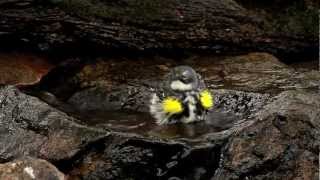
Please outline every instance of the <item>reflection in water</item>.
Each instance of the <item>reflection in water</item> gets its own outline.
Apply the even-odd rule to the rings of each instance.
[[[208,117],[206,121],[199,122],[191,124],[179,124],[181,123],[165,125],[160,126],[156,124],[154,119],[147,113],[136,112],[128,111],[89,111],[81,115],[82,119],[86,119],[85,123],[91,126],[102,127],[110,129],[117,131],[135,133],[146,136],[155,136],[163,138],[197,138],[207,134],[221,131],[230,128],[232,125],[239,117],[235,116],[234,114],[216,111],[211,111],[208,115]]]

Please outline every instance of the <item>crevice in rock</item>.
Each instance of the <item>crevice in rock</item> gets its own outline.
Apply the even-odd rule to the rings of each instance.
[[[197,179],[207,179],[213,176],[214,172],[218,168],[220,159],[221,145],[207,145],[198,148],[194,147],[191,148],[187,146],[186,147],[178,145],[161,144],[150,142],[146,144],[145,142],[141,141],[134,140],[134,141],[131,140],[122,145],[132,145],[136,147],[144,147],[148,149],[151,148],[155,159],[148,164],[153,164],[154,168],[158,169],[157,174],[153,174],[153,178],[168,179],[173,178],[188,179],[192,180]],[[132,170],[130,165],[128,171],[133,173],[137,171],[132,171]],[[174,146],[177,146],[178,149],[175,150]],[[143,176],[139,177],[143,179]]]
[[[82,147],[80,151],[78,152],[73,156],[67,159],[63,159],[58,161],[54,161],[50,162],[52,163],[62,172],[66,174],[70,174],[68,173],[73,170],[89,153],[94,152],[98,153],[102,153],[106,147],[104,142],[107,137],[105,137],[89,143]]]
[[[203,180],[208,179],[213,176],[215,171],[219,167],[220,153],[221,148],[219,147],[212,147],[214,148],[197,149],[191,152],[189,157],[180,162],[181,166],[179,166],[171,171],[175,173],[168,173],[168,177],[173,176],[177,176],[182,178],[183,180],[186,176],[187,178],[188,179],[199,179]],[[185,174],[189,174],[185,172],[190,172],[190,175],[185,176],[187,175]]]
[[[16,158],[12,157],[9,158],[5,157],[7,158],[0,157],[0,163],[6,163],[14,160]]]
[[[63,100],[69,98],[72,94],[80,89],[77,85],[78,84],[71,83],[69,77],[71,77],[81,68],[86,64],[85,60],[81,60],[76,58],[72,58],[67,60],[51,70],[49,73],[44,76],[38,84],[30,86],[25,87],[21,88],[26,92],[30,94],[33,94],[38,92],[45,91],[44,90],[52,93],[59,98]],[[51,104],[50,102],[47,103]]]

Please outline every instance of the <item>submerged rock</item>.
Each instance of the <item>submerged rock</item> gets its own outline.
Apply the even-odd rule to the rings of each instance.
[[[208,178],[213,173],[213,169],[217,166],[218,157],[220,147],[214,145],[198,146],[200,147],[191,146],[181,142],[157,140],[156,139],[150,140],[132,137],[123,138],[122,136],[115,137],[104,142],[105,148],[103,150],[92,152],[85,157],[78,166],[74,167],[71,173],[73,177],[83,177],[83,179],[124,179],[128,178],[137,179],[158,179],[183,178],[191,179]]]
[[[121,86],[113,87],[112,89],[108,90],[102,87],[95,87],[83,90],[74,94],[68,101],[71,104],[79,109],[84,111],[97,110],[113,111],[120,110],[131,110],[141,112],[148,112],[148,107],[151,95],[152,90],[149,88],[141,86],[140,87],[127,85],[123,85]]]
[[[0,179],[7,180],[15,179],[32,180],[36,179],[65,180],[65,176],[51,164],[44,160],[27,157],[28,158],[25,158],[6,163],[2,164],[0,164]]]

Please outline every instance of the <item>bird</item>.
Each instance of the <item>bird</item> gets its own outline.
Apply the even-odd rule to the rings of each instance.
[[[156,123],[160,125],[178,123],[191,123],[205,120],[206,115],[213,106],[213,97],[211,93],[207,88],[200,74],[197,73],[192,67],[184,65],[180,65],[182,66],[177,66],[171,69],[159,86],[151,95],[149,109],[152,116],[156,119]]]

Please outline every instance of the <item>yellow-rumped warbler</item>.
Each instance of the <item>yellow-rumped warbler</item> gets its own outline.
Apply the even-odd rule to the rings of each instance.
[[[195,72],[191,67],[187,66],[177,66],[171,70],[154,94],[153,92],[150,102],[150,112],[152,116],[156,119],[157,124],[161,125],[166,124],[178,122],[187,123],[204,120],[208,110],[213,107],[213,98],[209,90],[207,90],[205,84],[200,75]]]

